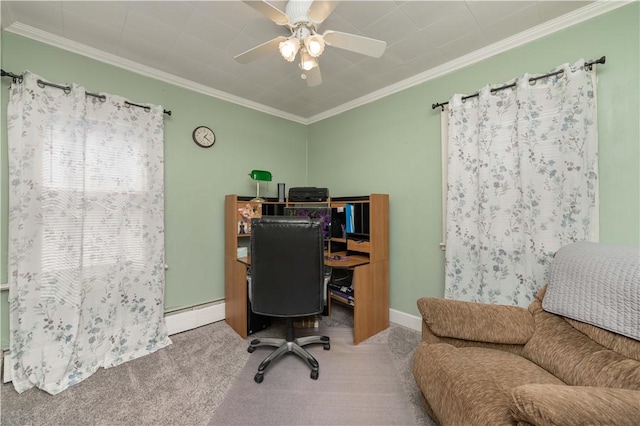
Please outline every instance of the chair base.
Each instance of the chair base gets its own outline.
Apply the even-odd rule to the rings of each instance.
[[[319,364],[315,358],[303,347],[309,344],[322,343],[325,351],[330,349],[330,338],[327,336],[306,336],[304,337],[290,339],[274,338],[265,338],[252,340],[247,350],[250,353],[254,352],[255,348],[261,346],[271,346],[277,348],[263,360],[259,366],[258,371],[254,378],[257,383],[262,383],[265,371],[272,361],[287,353],[292,352],[301,357],[311,368],[310,378],[317,380],[319,373]]]

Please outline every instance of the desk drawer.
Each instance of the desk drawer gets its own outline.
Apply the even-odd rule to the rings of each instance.
[[[370,241],[365,241],[347,240],[347,250],[352,251],[356,251],[366,253],[370,253],[371,249],[371,245]]]

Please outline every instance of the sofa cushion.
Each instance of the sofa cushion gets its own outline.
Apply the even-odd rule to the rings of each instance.
[[[595,342],[624,356],[640,362],[640,342],[622,335],[616,334],[588,324],[567,318],[565,318],[569,324],[573,326],[577,330],[584,334]]]
[[[436,344],[421,343],[416,351],[413,372],[417,383],[439,421],[443,424],[512,424],[513,420],[509,410],[509,404],[511,400],[511,389],[520,385],[534,383],[563,385],[563,382],[524,358],[514,354],[491,349],[476,347],[457,348],[451,345],[442,343]]]
[[[543,311],[539,299],[528,308],[533,313],[536,324],[536,329],[532,337],[522,350],[522,355],[568,384],[576,386],[589,386],[619,388],[640,390],[640,362],[613,350],[605,347],[571,325],[568,319]],[[619,335],[618,339],[612,337],[610,342],[621,346],[629,347],[627,353],[634,352],[633,347],[640,346],[640,342]],[[603,329],[598,332],[592,331],[591,335],[611,333]],[[601,336],[600,341],[604,343],[608,340]],[[620,339],[625,339],[626,344],[620,343]]]
[[[534,331],[535,324],[529,311],[521,307],[502,305],[495,305],[473,302],[425,297],[418,300],[417,305],[423,320],[430,332],[439,337],[508,345],[523,345],[529,340]],[[471,320],[459,321],[460,317]]]
[[[640,392],[622,389],[531,384],[514,388],[511,393],[510,411],[514,420],[520,423],[543,425],[615,425],[619,426],[628,425],[637,425],[640,418]]]

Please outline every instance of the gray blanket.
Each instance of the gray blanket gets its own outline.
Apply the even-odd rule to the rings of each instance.
[[[542,305],[544,310],[596,326],[640,341],[640,247],[634,247],[609,245],[584,241],[571,244],[559,250],[550,265],[547,290]]]

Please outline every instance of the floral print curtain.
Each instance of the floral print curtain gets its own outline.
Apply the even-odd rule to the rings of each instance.
[[[9,199],[9,259],[10,367],[15,390],[22,392],[35,386],[53,395],[87,378],[100,367],[108,368],[150,353],[170,344],[164,320],[164,197],[163,110],[161,106],[128,107],[124,99],[114,95],[87,96],[84,88],[72,83],[66,90],[40,84],[41,78],[27,71],[21,81],[11,86],[8,113]]]
[[[477,98],[462,99],[462,95],[454,95],[449,102],[448,176],[446,214],[445,297],[478,302],[527,306],[545,283],[547,267],[556,250],[569,243],[581,240],[597,241],[598,235],[598,157],[595,71],[585,70],[584,59],[571,66],[567,64],[557,68],[560,74],[530,82],[532,75],[526,74],[505,84],[514,84],[513,88],[496,91],[491,90],[504,85],[485,86],[481,89]]]

